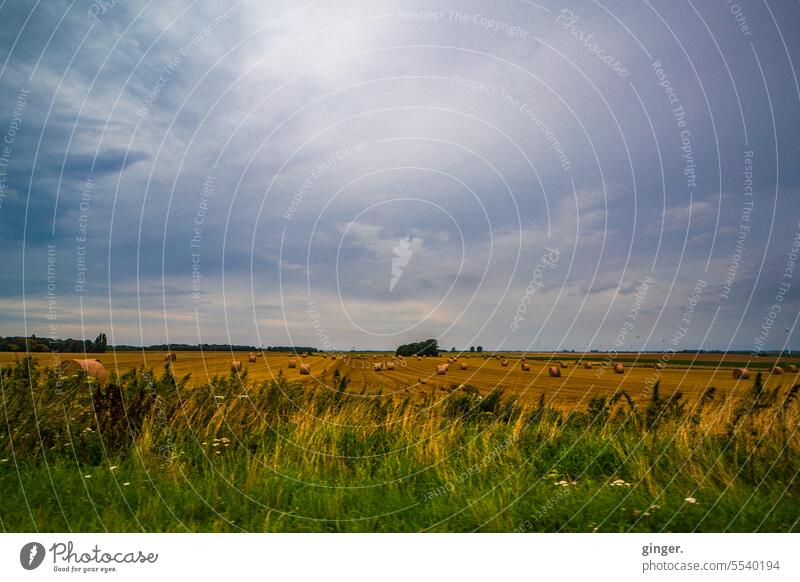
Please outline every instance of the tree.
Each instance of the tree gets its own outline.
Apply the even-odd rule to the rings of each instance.
[[[452,347],[450,351],[452,352],[456,352],[456,348],[454,347]]]
[[[477,346],[476,351],[479,353],[483,352],[483,346]]]
[[[472,353],[476,352],[475,351],[475,347],[474,346],[470,346],[469,351]]]
[[[97,337],[93,345],[93,349],[91,351],[98,353],[105,353],[107,346],[107,338],[105,333],[100,333]]]
[[[397,348],[396,353],[397,355],[406,356],[420,356],[424,355],[437,357],[439,352],[438,341],[435,339],[429,339],[423,341],[402,345]]]

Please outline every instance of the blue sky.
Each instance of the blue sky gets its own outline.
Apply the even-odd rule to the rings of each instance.
[[[0,273],[1,333],[91,337],[104,330],[113,343],[212,342],[327,345],[330,349],[383,348],[432,336],[448,347],[600,349],[756,349],[800,348],[793,336],[800,286],[792,261],[799,231],[797,150],[800,98],[797,79],[799,8],[796,3],[734,2],[309,2],[6,2],[0,5],[0,173],[0,235],[4,267]]]

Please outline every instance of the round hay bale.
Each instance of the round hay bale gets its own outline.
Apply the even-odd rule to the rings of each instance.
[[[774,375],[781,375],[785,372],[783,368],[779,366],[776,366],[772,368],[771,373]]]
[[[382,365],[378,362],[373,362],[372,367],[373,371],[380,371],[383,369]]]
[[[613,369],[614,373],[619,374],[624,374],[624,365],[620,363],[615,363]]]
[[[563,368],[567,368],[568,366],[569,365],[565,362],[561,361],[560,363],[560,367]]]
[[[736,379],[749,379],[749,372],[750,371],[745,368],[735,368],[733,371],[733,377]]]
[[[395,368],[395,363],[393,362],[388,362],[386,365],[386,369],[389,370],[394,370]]]
[[[660,362],[653,364],[653,368],[659,370],[664,369],[664,364]]]
[[[62,375],[69,376],[76,375],[81,372],[84,372],[96,379],[101,385],[105,383],[107,376],[105,368],[98,360],[88,359],[71,359],[60,364],[59,368]]]
[[[798,372],[798,368],[796,365],[790,364],[785,366],[785,370],[789,373],[796,373]]]
[[[559,367],[555,366],[550,366],[548,372],[550,377],[561,377],[561,370]]]
[[[256,354],[251,352],[248,356],[248,359],[249,363],[253,363],[256,362]]]
[[[445,364],[437,364],[436,369],[436,374],[439,375],[445,375],[447,371],[447,365]]]
[[[331,360],[337,360],[337,356],[335,355],[331,355]]]
[[[288,362],[288,368],[290,368],[292,369],[297,367],[297,360],[295,359],[290,359]]]
[[[310,375],[310,364],[301,364],[300,367],[300,374],[303,375]]]
[[[175,353],[171,352],[164,357],[164,361],[167,362],[177,361],[177,356]]]
[[[304,359],[306,359],[308,356],[308,354],[302,354],[301,358],[302,357]]]
[[[421,359],[420,355],[419,357],[418,355],[416,358],[417,361],[420,361]]]
[[[242,370],[242,365],[241,361],[232,361],[230,369],[231,372],[241,372]]]
[[[591,362],[585,362],[584,364],[584,368],[587,369],[592,369],[593,365]]]
[[[468,368],[467,363],[465,362],[461,362],[460,365],[460,369],[463,370],[467,370]]]
[[[525,362],[524,361],[521,365],[522,372],[523,371],[530,371],[531,368],[529,364]]]
[[[504,359],[504,360],[501,361],[501,366],[506,367],[508,366],[508,361]]]

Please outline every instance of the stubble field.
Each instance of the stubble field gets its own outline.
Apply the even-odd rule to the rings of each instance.
[[[795,385],[800,373],[788,371],[796,359],[764,356],[753,358],[745,354],[675,354],[668,358],[655,354],[620,354],[612,359],[602,354],[549,353],[443,354],[439,357],[399,358],[390,353],[378,354],[371,352],[299,356],[286,353],[256,352],[256,362],[248,362],[249,352],[175,352],[176,359],[171,365],[176,378],[191,375],[188,386],[205,384],[215,376],[228,376],[233,361],[239,361],[250,380],[258,382],[284,377],[288,381],[325,386],[336,371],[351,380],[351,389],[366,387],[367,393],[402,394],[406,391],[434,393],[443,391],[453,385],[473,385],[484,394],[500,386],[506,394],[535,402],[543,395],[550,404],[565,409],[584,406],[591,397],[609,396],[622,389],[635,398],[647,397],[655,381],[660,381],[662,394],[668,395],[680,390],[688,400],[696,398],[713,386],[721,397],[750,385],[756,372],[762,371],[766,388]],[[163,369],[167,352],[121,352],[100,354],[31,354],[43,366],[55,367],[59,361],[86,357],[99,360],[107,370],[121,375],[134,368]],[[737,380],[732,373],[735,367],[749,368],[751,376],[750,380]],[[18,360],[20,355],[0,352],[0,365]],[[436,375],[436,365],[449,363],[446,375]],[[551,377],[548,370],[553,366],[559,367],[561,377]],[[776,376],[771,370],[778,364],[783,365],[784,373]],[[310,365],[310,375],[300,374],[300,364]],[[614,363],[623,363],[623,374],[614,373]],[[653,368],[656,362],[664,362],[663,370]],[[522,369],[523,361],[530,366],[529,372]],[[374,371],[374,364],[382,365],[380,371]],[[295,368],[289,366],[290,360],[296,360]]]
[[[4,531],[502,531],[711,531],[798,531],[800,520],[798,477],[800,473],[800,390],[796,373],[769,374],[775,362],[763,357],[751,365],[750,379],[734,380],[732,371],[742,358],[705,356],[694,363],[674,357],[662,371],[647,362],[623,355],[624,373],[618,374],[598,355],[589,370],[572,354],[525,354],[526,372],[520,354],[402,359],[372,353],[300,357],[271,353],[249,362],[248,354],[182,352],[167,366],[164,353],[118,352],[98,356],[108,371],[120,373],[103,384],[81,372],[64,375],[53,371],[53,354],[40,354],[29,360],[3,353],[0,382],[0,528]],[[435,375],[436,366],[449,362],[447,374]],[[557,365],[562,377],[549,377],[549,366]],[[241,371],[231,372],[232,359],[243,362]],[[300,365],[308,365],[310,374],[300,375]]]

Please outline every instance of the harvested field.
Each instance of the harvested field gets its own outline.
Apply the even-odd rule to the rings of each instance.
[[[566,406],[581,405],[593,396],[610,395],[623,388],[635,398],[646,394],[646,386],[660,379],[662,393],[667,394],[680,390],[690,400],[713,386],[721,394],[731,393],[746,386],[732,374],[734,368],[747,369],[751,376],[756,371],[763,370],[766,387],[791,386],[800,381],[795,363],[786,357],[778,364],[776,358],[765,357],[749,361],[745,355],[698,355],[696,362],[686,362],[675,356],[665,368],[654,367],[659,358],[647,353],[637,360],[635,355],[622,354],[614,362],[624,363],[624,374],[614,374],[612,361],[589,355],[580,356],[573,354],[541,354],[501,353],[499,358],[473,358],[467,367],[463,356],[459,364],[450,366],[454,356],[398,359],[391,355],[357,354],[338,354],[336,359],[318,354],[308,355],[300,360],[288,353],[267,353],[249,363],[249,352],[179,352],[171,365],[177,378],[191,374],[189,386],[204,384],[214,377],[230,375],[232,361],[242,362],[242,370],[251,380],[262,381],[282,376],[291,381],[318,382],[331,377],[335,371],[350,378],[352,389],[366,387],[368,391],[381,389],[386,394],[433,389],[440,393],[452,385],[474,385],[482,394],[501,386],[506,394],[534,400],[543,395],[553,403]],[[109,373],[124,373],[135,367],[163,368],[168,355],[164,352],[131,352],[88,354],[91,359],[98,359]],[[59,354],[41,353],[31,355],[43,366],[53,367],[60,360],[83,359],[84,354]],[[20,354],[0,353],[0,364],[20,359]],[[560,369],[561,377],[550,377],[550,366]],[[437,365],[446,366],[446,375],[437,375]],[[308,374],[301,373],[300,361],[311,369]],[[783,374],[769,374],[774,367],[782,367]]]

